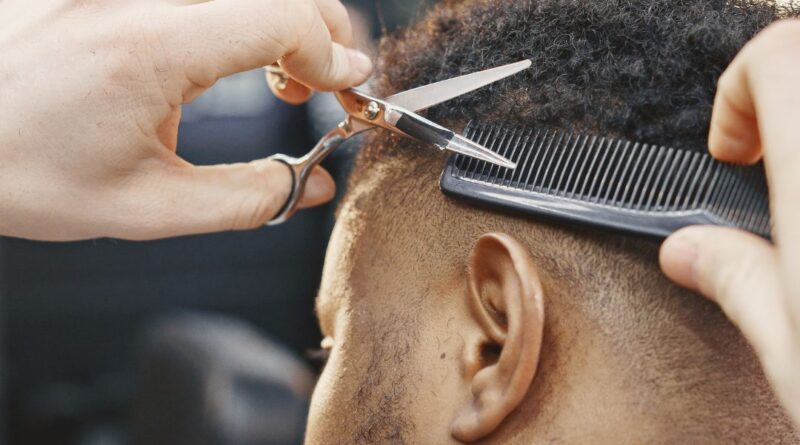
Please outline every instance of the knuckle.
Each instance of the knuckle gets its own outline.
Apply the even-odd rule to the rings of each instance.
[[[284,35],[291,36],[291,40],[285,43],[288,49],[287,53],[292,53],[298,50],[321,20],[320,13],[314,0],[294,0],[290,5],[287,1],[283,14],[287,19],[284,23],[287,25]]]
[[[349,14],[347,8],[339,0],[331,1],[330,10],[329,12],[333,21],[337,23],[346,24],[349,20]]]
[[[235,217],[230,226],[232,230],[251,230],[263,226],[273,217],[278,204],[274,197],[265,196],[259,199],[249,199],[242,203],[239,209],[235,214]]]
[[[258,2],[258,9],[253,11],[247,19],[253,21],[252,26],[242,27],[248,29],[249,34],[247,40],[255,43],[262,47],[257,49],[274,55],[276,59],[290,56],[301,48],[306,42],[306,38],[311,32],[319,19],[319,12],[313,0],[294,0],[290,2],[277,0],[269,2]]]

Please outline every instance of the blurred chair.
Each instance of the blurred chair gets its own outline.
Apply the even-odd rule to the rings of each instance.
[[[294,355],[261,335],[251,326],[229,317],[197,314],[182,314],[160,319],[145,330],[140,355],[132,425],[133,445],[292,445],[302,443],[309,398],[315,381],[314,373]]]

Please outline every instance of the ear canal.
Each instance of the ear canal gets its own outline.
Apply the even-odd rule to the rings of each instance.
[[[468,272],[469,286],[468,297],[471,314],[483,334],[471,347],[480,348],[481,354],[465,354],[465,369],[476,370],[464,376],[469,382],[473,399],[457,415],[452,424],[452,434],[455,439],[465,442],[471,442],[482,438],[495,431],[524,398],[533,381],[539,361],[544,322],[544,296],[534,261],[526,247],[516,240],[504,234],[487,234],[478,239],[470,254]]]

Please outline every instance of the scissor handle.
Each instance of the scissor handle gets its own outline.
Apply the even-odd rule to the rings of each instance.
[[[266,225],[272,226],[281,224],[293,216],[304,193],[307,180],[314,168],[349,137],[347,129],[348,123],[345,121],[322,137],[312,150],[300,159],[280,154],[274,155],[266,159],[281,162],[289,168],[292,176],[292,187],[287,200],[277,214]]]

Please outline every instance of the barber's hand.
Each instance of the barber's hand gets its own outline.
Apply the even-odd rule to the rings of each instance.
[[[365,55],[346,47],[351,44],[350,21],[340,0],[84,0],[3,0],[0,4],[0,234],[38,239],[67,240],[108,236],[129,239],[146,239],[206,232],[254,228],[268,221],[285,201],[291,186],[291,176],[283,164],[259,160],[251,163],[209,167],[194,167],[175,154],[181,107],[224,76],[278,62],[292,78],[311,89],[336,90],[364,82],[373,68]],[[327,201],[333,196],[333,181],[323,169],[312,175],[302,204],[307,207]]]
[[[753,346],[778,396],[796,424],[800,424],[800,20],[780,22],[769,27],[744,48],[720,80],[713,113],[709,141],[710,151],[718,159],[736,162],[753,162],[764,156],[771,196],[774,245],[754,235],[730,229],[707,227],[691,227],[678,232],[667,240],[661,249],[661,265],[665,273],[677,283],[696,290],[719,304],[728,316],[741,330]]]

